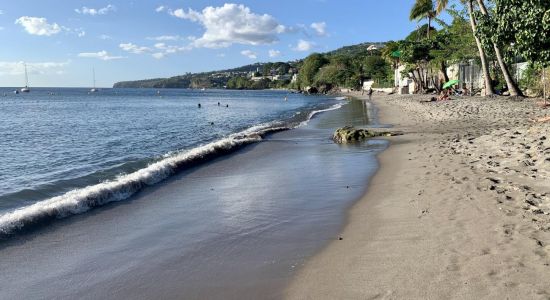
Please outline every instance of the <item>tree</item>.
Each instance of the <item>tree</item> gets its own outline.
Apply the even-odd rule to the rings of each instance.
[[[435,5],[433,0],[416,0],[410,12],[410,20],[420,20],[426,18],[428,22],[427,33],[427,38],[430,38],[431,25],[431,21],[437,17],[446,7],[448,3],[448,0],[436,0]]]
[[[449,81],[447,70],[447,63],[458,63],[477,58],[477,51],[474,37],[471,33],[470,25],[465,11],[456,10],[454,6],[447,10],[453,19],[450,25],[444,24],[443,28],[436,33],[433,40],[434,44],[429,54],[434,58],[431,61],[432,66],[439,69],[440,75],[440,85]]]
[[[438,15],[443,12],[446,8],[448,4],[449,1],[447,0],[437,0],[436,3],[436,14]]]
[[[429,72],[428,66],[430,61],[433,59],[430,52],[433,47],[433,41],[427,40],[416,41],[407,39],[401,43],[401,61],[405,63],[406,69],[407,72],[412,74],[413,79],[415,82],[417,89],[415,92],[425,92],[429,84],[430,78],[428,78]]]
[[[426,18],[428,22],[427,33],[427,38],[430,39],[431,20],[436,17],[436,12],[434,9],[434,4],[432,0],[416,0],[410,12],[410,20],[420,20]]]
[[[485,29],[484,33],[490,35],[495,42],[502,46],[506,46],[516,55],[520,55],[531,63],[543,66],[550,66],[550,1],[538,0],[495,0],[494,15],[494,22],[490,23],[490,30]]]
[[[462,0],[462,2],[466,4],[468,10],[472,32],[474,36],[479,53],[480,58],[484,75],[485,85],[485,91],[484,96],[493,96],[495,92],[490,74],[487,58],[486,54],[480,39],[477,33],[477,22],[475,18],[474,11],[474,7],[473,0]]]
[[[299,73],[298,80],[301,86],[303,87],[307,86],[311,86],[314,82],[314,78],[320,68],[328,63],[328,60],[321,54],[317,53],[313,53],[306,58],[303,62],[302,66]]]
[[[369,56],[365,58],[364,67],[364,75],[368,78],[372,79],[379,82],[382,81],[386,81],[390,72],[390,67],[388,63],[380,56]]]
[[[505,62],[502,53],[498,38],[493,38],[489,40],[492,45],[499,65],[502,73],[506,82],[511,96],[518,96],[523,97],[523,94],[510,74],[508,67]],[[486,35],[494,37],[498,37],[498,35],[491,34],[495,31],[495,24],[496,22],[498,26],[498,21],[494,22],[492,19],[499,19],[502,17],[500,15],[490,16],[488,11],[483,0],[477,0],[480,10],[481,14],[483,15],[484,25],[484,30],[480,30]]]

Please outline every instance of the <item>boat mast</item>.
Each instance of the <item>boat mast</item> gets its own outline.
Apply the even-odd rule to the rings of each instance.
[[[97,88],[96,87],[95,71],[95,70],[94,66],[93,68],[93,89]]]
[[[25,75],[25,87],[28,87],[28,79],[27,68],[26,63],[24,63]]]

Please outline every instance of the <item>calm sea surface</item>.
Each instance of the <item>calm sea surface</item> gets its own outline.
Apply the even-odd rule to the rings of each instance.
[[[329,108],[342,102],[331,97],[311,97],[279,91],[171,90],[135,89],[103,89],[99,92],[90,94],[87,89],[36,88],[27,94],[14,94],[13,89],[1,88],[0,93],[0,233],[8,233],[40,218],[57,217],[79,213],[108,202],[125,199],[143,186],[153,184],[168,177],[183,165],[221,154],[241,145],[256,141],[255,133],[264,133],[274,129],[292,127],[308,119],[311,112]],[[33,209],[19,210],[34,204]]]

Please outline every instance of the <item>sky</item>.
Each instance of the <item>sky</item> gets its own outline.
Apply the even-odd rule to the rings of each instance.
[[[29,86],[88,87],[92,85],[92,69],[96,74],[97,87],[109,87],[118,81],[175,76],[189,72],[211,71],[230,68],[257,62],[288,61],[303,58],[314,52],[323,52],[358,43],[402,39],[420,23],[409,21],[408,15],[414,0],[245,0],[232,2],[212,0],[142,0],[138,1],[106,0],[81,1],[77,0],[0,0],[0,86],[18,87],[24,85],[24,63],[28,64]]]

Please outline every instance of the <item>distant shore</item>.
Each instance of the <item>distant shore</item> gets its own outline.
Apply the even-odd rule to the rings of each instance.
[[[381,122],[395,125],[394,129],[404,131],[405,135],[390,138],[391,146],[379,156],[380,169],[372,180],[366,195],[353,206],[348,215],[348,223],[341,234],[342,240],[335,241],[305,264],[288,288],[286,294],[289,299],[547,299],[550,295],[550,191],[550,123],[532,122],[548,113],[538,107],[533,99],[517,102],[502,99],[464,98],[449,101],[423,103],[429,96],[386,96],[375,94],[372,99],[378,109]]]

